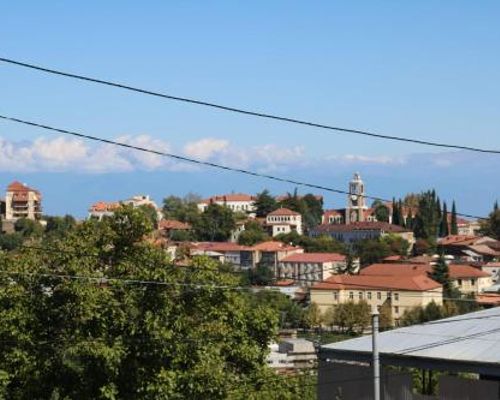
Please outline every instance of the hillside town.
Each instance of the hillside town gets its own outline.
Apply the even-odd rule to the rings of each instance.
[[[149,195],[135,195],[127,199],[110,202],[98,201],[89,206],[87,220],[102,223],[127,210],[139,210],[151,223],[153,230],[144,237],[147,242],[161,250],[180,269],[199,264],[200,260],[207,259],[238,274],[263,301],[277,302],[276,298],[265,297],[273,293],[283,297],[277,312],[281,320],[279,339],[269,345],[268,365],[279,374],[293,374],[317,366],[317,343],[314,335],[319,332],[349,336],[363,334],[368,327],[370,308],[380,310],[384,330],[477,309],[486,309],[500,305],[500,238],[497,232],[485,232],[486,225],[480,221],[458,217],[455,202],[450,213],[433,190],[386,203],[375,201],[368,207],[364,183],[359,173],[355,173],[347,185],[346,207],[339,209],[324,209],[322,196],[312,194],[300,195],[296,193],[273,196],[266,190],[258,194],[228,193],[204,198],[191,194],[184,198],[167,196],[160,207]],[[12,252],[64,226],[66,230],[83,223],[71,217],[48,217],[43,214],[41,191],[16,181],[8,185],[2,207],[2,232],[0,244],[4,251]],[[462,299],[474,301],[473,307],[463,308]],[[493,217],[498,219],[498,211],[494,211]]]

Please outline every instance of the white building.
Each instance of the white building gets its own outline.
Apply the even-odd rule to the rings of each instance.
[[[200,212],[204,212],[210,204],[216,204],[222,206],[226,206],[234,212],[239,212],[246,213],[252,216],[255,216],[255,200],[256,200],[255,196],[240,193],[231,194],[217,195],[203,200],[199,203],[197,205]]]
[[[301,214],[286,208],[280,208],[266,215],[266,225],[270,228],[270,232],[273,237],[282,234],[286,234],[294,231],[301,235],[303,234],[302,219]]]
[[[324,280],[328,278],[333,274],[341,273],[346,267],[346,256],[338,253],[296,253],[283,258],[279,263],[278,273],[280,278],[296,280],[299,285],[308,286],[315,282]]]
[[[153,208],[156,212],[158,221],[162,219],[163,216],[161,211],[155,202],[151,199],[149,195],[136,195],[124,201],[108,202],[100,201],[93,204],[89,209],[89,219],[94,218],[100,220],[104,217],[108,217],[113,215],[115,211],[123,205],[130,205],[135,208],[143,206],[149,207]]]

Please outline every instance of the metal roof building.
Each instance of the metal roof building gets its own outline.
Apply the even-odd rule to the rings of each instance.
[[[387,332],[380,333],[378,341],[380,356],[380,362],[382,366],[411,367],[429,371],[436,370],[454,373],[459,372],[475,373],[480,377],[489,380],[470,380],[477,387],[494,384],[497,397],[499,392],[497,386],[500,379],[500,308],[489,309],[417,325],[395,329]],[[372,359],[372,340],[371,335],[322,346],[320,350],[320,358],[323,363],[320,369],[325,368],[323,375],[334,376],[340,376],[335,371],[336,365],[362,365],[369,365]],[[486,396],[481,398],[491,398]]]

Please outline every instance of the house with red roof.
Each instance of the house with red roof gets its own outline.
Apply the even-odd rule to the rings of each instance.
[[[344,303],[365,301],[371,306],[380,309],[385,303],[391,307],[392,320],[396,325],[404,312],[415,307],[423,307],[432,302],[442,306],[443,300],[443,290],[442,285],[423,274],[403,274],[389,277],[382,275],[334,275],[322,282],[312,285],[310,289],[310,301],[317,304],[321,312],[325,313],[328,309]]]
[[[464,294],[474,293],[476,294],[480,293],[485,289],[491,286],[493,282],[491,274],[476,267],[464,264],[449,264],[449,276],[452,284]],[[360,270],[360,275],[367,276],[384,276],[389,280],[401,276],[412,276],[421,275],[430,276],[433,270],[431,263],[424,264],[402,263],[383,263],[381,264],[373,264]]]
[[[303,226],[302,217],[300,213],[291,210],[287,208],[279,208],[269,213],[266,217],[266,225],[269,229],[270,235],[274,237],[280,234],[286,234],[294,231],[301,235],[303,234]]]
[[[338,253],[297,253],[284,257],[279,261],[278,276],[284,279],[292,279],[302,286],[309,286],[315,282],[322,281],[328,278],[334,274],[342,273],[346,268],[347,261],[346,256]]]
[[[33,220],[39,220],[42,215],[42,194],[37,190],[17,181],[13,181],[7,188],[5,200],[5,219],[8,221],[15,221],[22,218],[25,218]]]

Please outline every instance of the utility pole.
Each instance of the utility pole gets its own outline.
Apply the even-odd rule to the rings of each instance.
[[[373,305],[372,312],[372,337],[373,371],[373,378],[374,400],[380,400],[380,368],[379,359],[378,342],[379,320],[379,313],[377,307]]]

